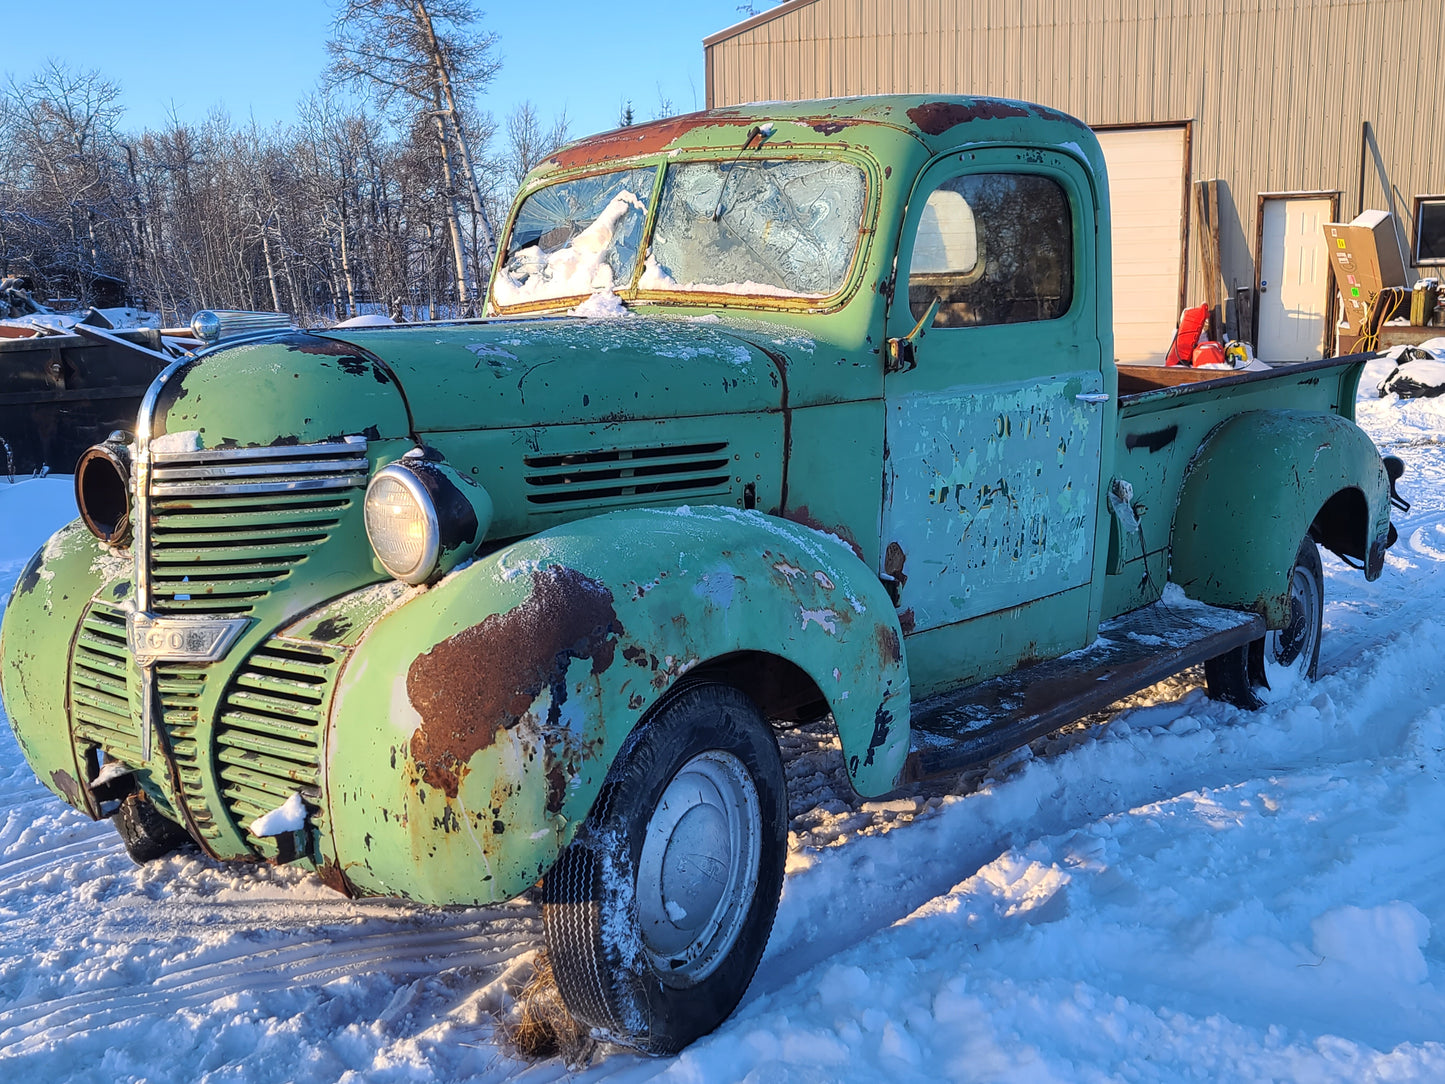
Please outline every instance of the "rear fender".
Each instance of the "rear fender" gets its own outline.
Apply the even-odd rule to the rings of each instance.
[[[1369,580],[1379,577],[1390,533],[1388,480],[1378,452],[1368,436],[1352,422],[1334,414],[1294,411],[1253,411],[1234,416],[1214,430],[1197,451],[1184,480],[1172,530],[1170,579],[1198,601],[1260,613],[1272,629],[1285,626],[1289,613],[1289,577],[1300,542],[1313,527],[1318,540],[1343,556],[1360,559]],[[1333,511],[1327,518],[1320,515],[1328,504]]]
[[[336,863],[356,891],[397,893],[437,903],[510,898],[537,881],[587,815],[621,743],[647,712],[703,663],[757,653],[780,657],[809,677],[834,714],[850,779],[860,793],[873,796],[892,788],[907,752],[909,687],[895,611],[879,580],[845,543],[800,525],[754,512],[707,508],[623,511],[567,524],[488,555],[405,601],[375,624],[357,648],[338,687],[326,756]]]

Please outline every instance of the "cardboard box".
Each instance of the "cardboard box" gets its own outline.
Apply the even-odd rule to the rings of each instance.
[[[1393,216],[1387,211],[1367,210],[1349,223],[1328,223],[1323,226],[1331,264],[1342,302],[1340,316],[1350,334],[1359,334],[1371,300],[1384,288],[1409,286],[1402,259]]]

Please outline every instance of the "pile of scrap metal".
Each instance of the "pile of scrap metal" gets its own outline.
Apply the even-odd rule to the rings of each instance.
[[[56,312],[35,299],[25,279],[11,276],[0,280],[0,447],[7,476],[71,470],[81,452],[114,431],[130,431],[145,390],[170,362],[202,345],[189,329],[161,329],[156,315],[132,308],[89,309],[79,313]]]

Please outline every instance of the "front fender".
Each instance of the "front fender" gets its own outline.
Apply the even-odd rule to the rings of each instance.
[[[1184,480],[1172,530],[1170,579],[1198,601],[1260,613],[1271,628],[1284,627],[1289,617],[1288,584],[1298,546],[1330,499],[1354,491],[1360,496],[1350,503],[1362,511],[1352,522],[1346,552],[1363,557],[1368,579],[1379,577],[1390,529],[1388,480],[1378,452],[1369,437],[1352,422],[1335,414],[1280,410],[1247,412],[1233,417],[1216,428],[1197,451]]]
[[[843,543],[798,524],[752,512],[709,508],[617,512],[560,526],[482,558],[381,617],[355,651],[339,683],[327,746],[327,788],[335,862],[353,889],[445,904],[510,899],[537,881],[586,817],[619,747],[648,709],[696,665],[740,651],[780,655],[809,675],[831,707],[853,784],[864,795],[890,790],[907,754],[909,687],[894,608],[874,573]]]
[[[107,551],[78,519],[55,533],[22,570],[0,624],[0,697],[22,753],[40,781],[65,801],[96,819],[100,810],[87,786],[87,766],[80,761],[70,726],[69,684],[72,640],[83,632],[79,625],[97,587],[126,573],[130,562]],[[119,602],[128,597],[129,576],[114,585],[108,599]]]

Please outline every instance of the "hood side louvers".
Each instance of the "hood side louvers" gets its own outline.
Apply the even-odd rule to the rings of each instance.
[[[633,506],[659,501],[692,500],[729,494],[732,473],[727,441],[688,444],[580,451],[560,454],[537,454],[524,457],[526,498],[534,513],[563,511],[581,507],[602,508]]]

